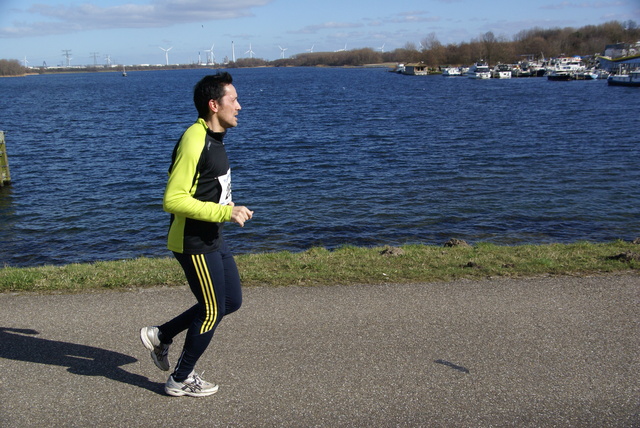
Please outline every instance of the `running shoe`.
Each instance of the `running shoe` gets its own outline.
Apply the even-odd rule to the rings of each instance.
[[[158,327],[143,327],[140,332],[140,337],[143,344],[150,352],[151,357],[156,366],[163,371],[167,371],[170,369],[170,365],[168,357],[169,348],[169,344],[161,343],[158,336],[159,331]]]
[[[165,385],[165,391],[168,395],[175,396],[183,396],[185,395],[195,397],[200,397],[212,395],[218,391],[218,385],[205,381],[194,371],[192,371],[188,378],[181,382],[174,381],[173,375],[171,375]]]

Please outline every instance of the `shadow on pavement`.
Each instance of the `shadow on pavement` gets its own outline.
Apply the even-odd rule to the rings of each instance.
[[[163,393],[164,384],[151,381],[146,377],[128,372],[120,367],[138,361],[136,358],[116,352],[89,346],[51,340],[35,337],[40,332],[30,329],[4,328],[0,326],[0,358],[66,367],[70,373],[86,376],[101,376],[110,379],[142,388],[161,394]]]

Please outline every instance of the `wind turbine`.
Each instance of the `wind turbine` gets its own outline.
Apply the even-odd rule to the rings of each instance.
[[[379,48],[380,52],[384,52],[384,48],[385,44],[384,42],[383,45]]]
[[[215,56],[213,53],[214,48],[215,44],[212,44],[212,46],[210,50],[206,50],[204,51],[208,53],[207,58],[207,65],[216,63],[215,62]]]
[[[26,65],[30,62],[26,59],[28,58],[25,56],[23,61],[25,69],[28,66]]]
[[[307,52],[313,53],[313,50],[315,45],[311,45],[313,46],[309,49],[307,49]]]
[[[251,43],[249,49],[249,50],[245,52],[245,54],[249,53],[250,58],[253,58],[254,52],[252,50]]]
[[[334,52],[342,52],[346,51],[347,45],[345,42],[345,47],[343,49],[339,49]]]
[[[285,59],[285,51],[289,48],[282,48],[280,45],[279,47],[281,51],[281,58]]]
[[[168,51],[169,51],[173,48],[171,47],[167,49],[163,49],[165,48],[160,47],[161,50],[165,51],[166,64],[167,66],[169,65],[168,56]]]

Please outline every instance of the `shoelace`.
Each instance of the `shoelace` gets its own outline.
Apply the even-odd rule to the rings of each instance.
[[[184,388],[188,388],[192,391],[194,392],[202,389],[202,384],[203,380],[201,378],[198,374],[194,372],[192,376],[193,381],[188,383],[185,379],[184,385],[185,384]]]
[[[164,344],[161,344],[157,346],[154,346],[153,352],[159,357],[164,357],[168,355],[169,350],[169,346]]]

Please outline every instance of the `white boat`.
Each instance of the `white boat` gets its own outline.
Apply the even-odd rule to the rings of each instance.
[[[466,73],[468,77],[476,79],[491,79],[491,71],[487,64],[482,62],[478,62],[469,68],[468,72]]]
[[[512,67],[506,64],[497,64],[494,68],[492,74],[492,78],[508,79],[512,77]]]
[[[512,77],[542,77],[545,73],[545,65],[543,60],[536,60],[534,55],[520,55],[527,58],[520,61],[512,66]]]
[[[442,75],[446,77],[455,76],[461,76],[462,72],[460,67],[447,67],[442,69]]]
[[[585,68],[580,57],[576,56],[577,57],[561,57],[552,59],[546,73],[548,80],[561,80],[566,81],[575,79],[577,74],[585,72]]]
[[[629,64],[622,64],[616,73],[612,73],[607,79],[608,85],[619,86],[629,86],[640,87],[640,68],[631,69]]]
[[[405,71],[405,66],[403,63],[399,63],[394,69],[390,70],[390,71],[401,74]]]

